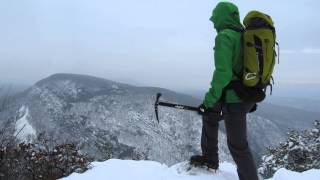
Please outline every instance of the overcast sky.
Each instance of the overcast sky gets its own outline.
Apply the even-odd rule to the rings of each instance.
[[[209,86],[214,68],[213,63],[213,52],[215,31],[209,19],[212,9],[220,1],[207,0],[67,0],[0,0],[0,82],[25,83],[30,84],[54,73],[74,73],[87,74],[120,81],[149,86],[157,86],[176,90],[187,89],[204,89]],[[270,0],[266,1],[248,0],[234,1],[238,5],[242,19],[249,10],[260,10],[271,15],[274,19],[281,50],[280,64],[277,68],[276,81],[283,83],[320,83],[320,15],[318,11],[320,0]]]

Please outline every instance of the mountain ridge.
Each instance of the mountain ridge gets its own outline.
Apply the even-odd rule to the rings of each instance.
[[[18,96],[16,107],[20,108],[24,106],[29,109],[28,122],[38,131],[45,131],[50,135],[61,140],[69,140],[80,142],[88,153],[98,159],[104,159],[104,147],[112,145],[114,156],[118,158],[130,158],[130,156],[141,156],[169,164],[173,164],[200,152],[201,117],[195,113],[186,111],[160,107],[159,112],[160,124],[156,123],[154,111],[155,94],[159,92],[163,94],[162,100],[196,106],[200,103],[200,100],[191,96],[161,88],[151,87],[138,87],[109,80],[85,75],[58,73],[41,80]],[[273,145],[284,138],[287,128],[295,119],[281,118],[281,113],[273,113],[284,109],[269,108],[263,107],[257,112],[248,115],[249,140],[258,159],[262,155],[266,147]],[[226,137],[222,127],[219,136],[220,160],[231,160],[225,141]],[[266,116],[271,113],[279,116]],[[301,123],[306,127],[308,123]],[[290,108],[285,111],[290,112]]]

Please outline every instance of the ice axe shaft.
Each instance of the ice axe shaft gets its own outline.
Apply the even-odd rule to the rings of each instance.
[[[162,106],[173,108],[192,111],[198,112],[199,110],[199,108],[197,107],[190,106],[178,104],[165,102],[160,102],[159,99],[161,97],[161,93],[158,93],[156,97],[155,108],[155,112],[158,123],[159,123],[158,112],[158,107],[159,105]]]
[[[194,111],[198,112],[197,111],[200,109],[197,107],[190,106],[184,105],[171,103],[163,102],[158,102],[158,105],[168,107],[179,109]]]

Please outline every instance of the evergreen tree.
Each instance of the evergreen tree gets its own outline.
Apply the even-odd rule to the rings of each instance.
[[[311,169],[320,169],[320,158],[319,154],[320,150],[320,121],[316,120],[314,123],[314,129],[310,130],[306,130],[302,131],[292,130],[288,133],[288,137],[286,141],[280,144],[276,147],[269,147],[265,156],[262,157],[262,163],[259,169],[259,173],[265,177],[269,177],[273,175],[275,171],[281,168],[285,168],[289,170],[301,172]]]

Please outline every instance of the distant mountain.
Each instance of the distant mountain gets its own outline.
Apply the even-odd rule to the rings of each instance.
[[[320,100],[320,83],[277,83],[277,81],[273,89],[273,93],[275,97],[289,97],[302,99],[319,100]]]
[[[289,107],[266,103],[262,103],[259,109],[256,113],[256,115],[269,119],[272,119],[273,121],[276,125],[284,130],[287,129],[291,129],[293,128],[302,130],[311,127],[313,122],[320,119],[320,112],[311,112],[307,110],[303,110],[296,108]]]
[[[179,94],[165,89],[149,87],[136,87],[90,76],[70,74],[56,74],[40,81],[17,97],[16,110],[20,112],[20,118],[18,122],[28,122],[28,128],[37,133],[44,131],[60,141],[71,141],[80,142],[86,151],[97,159],[104,159],[106,148],[112,146],[113,156],[119,158],[130,158],[131,156],[144,155],[151,159],[170,164],[187,159],[194,154],[198,154],[200,150],[199,142],[201,126],[201,121],[200,116],[195,113],[176,110],[161,107],[159,110],[160,124],[156,122],[154,110],[155,94],[161,91],[164,100],[192,105],[198,104],[198,100],[186,95]],[[221,143],[221,157],[228,160],[225,143]],[[220,137],[225,139],[223,133]],[[24,132],[19,135],[27,135]],[[26,139],[24,136],[19,139]]]
[[[147,87],[137,87],[108,80],[89,76],[72,74],[56,74],[38,82],[33,86],[17,96],[14,106],[19,118],[16,132],[25,122],[27,132],[19,133],[20,139],[26,139],[26,135],[33,135],[45,131],[60,142],[72,141],[81,143],[84,150],[97,159],[104,159],[108,147],[112,147],[112,152],[115,158],[129,158],[133,156],[144,156],[150,159],[165,163],[169,165],[188,159],[191,155],[200,153],[201,118],[196,113],[161,107],[159,110],[160,124],[156,123],[154,111],[155,94],[159,92],[163,94],[163,101],[176,102],[195,106],[199,104],[200,100],[187,95],[180,94],[166,89]],[[284,136],[287,129],[291,127],[307,128],[311,126],[311,122],[320,116],[311,113],[286,107],[263,104],[258,112],[249,115],[248,122],[249,138],[257,158],[263,153],[266,147],[279,142]],[[221,160],[231,160],[226,145],[226,135],[221,127],[219,144]],[[2,120],[4,116],[0,114]]]
[[[307,111],[314,112],[320,112],[320,108],[318,107],[320,103],[320,84],[314,83],[287,83],[276,83],[273,88],[273,92],[272,95],[268,95],[265,102],[282,106],[291,107]],[[207,89],[198,90],[194,89],[185,89],[180,91],[191,95],[195,97],[202,99],[207,90]],[[268,93],[269,91],[271,89],[268,89]]]
[[[258,111],[252,114],[249,114],[248,123],[249,139],[253,145],[254,150],[258,155],[262,155],[266,147],[277,144],[285,139],[287,131],[292,129],[303,130],[308,129],[312,127],[314,121],[320,119],[320,113],[315,113],[294,108],[282,106],[266,103],[262,103],[258,105]]]
[[[288,97],[284,97],[272,96],[266,100],[268,101],[266,102],[273,104],[279,105],[281,106],[292,107],[297,109],[304,110],[310,112],[320,113],[320,107],[319,109],[320,101],[320,100],[308,98]]]
[[[13,95],[21,92],[25,90],[29,87],[31,86],[24,84],[18,84],[2,83],[0,81],[0,97],[4,96]]]

